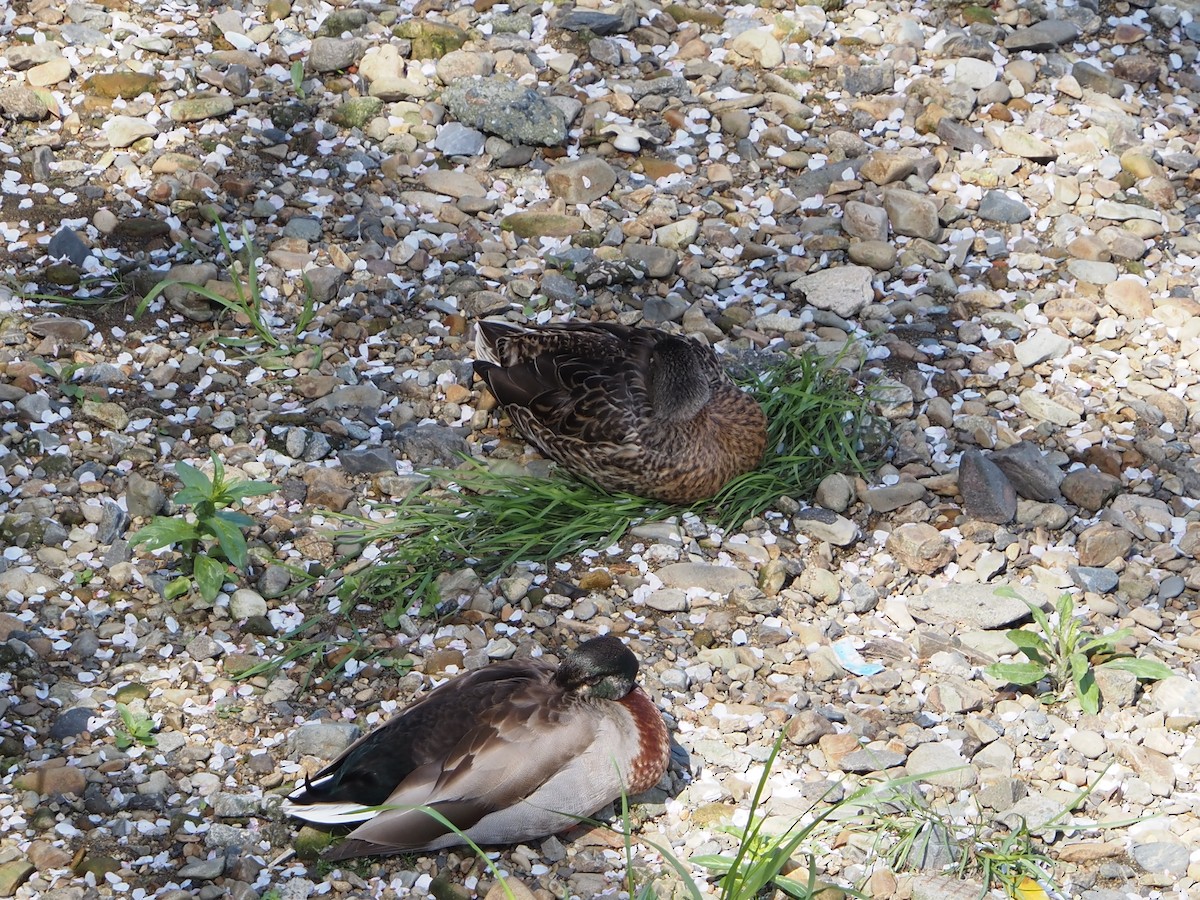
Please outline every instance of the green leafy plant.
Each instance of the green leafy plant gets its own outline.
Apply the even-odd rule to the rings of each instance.
[[[192,563],[192,573],[202,596],[211,603],[221,590],[230,564],[240,573],[248,566],[248,547],[242,529],[253,525],[253,520],[244,513],[229,508],[255,496],[265,495],[278,489],[277,485],[247,480],[226,481],[224,465],[214,451],[212,455],[213,474],[211,478],[199,469],[185,462],[176,463],[175,472],[185,486],[172,498],[176,504],[193,508],[191,518],[157,516],[133,536],[129,546],[145,545],[151,551],[175,545],[180,545],[182,555]]]
[[[133,712],[127,704],[117,703],[117,710],[123,726],[114,730],[114,739],[118,749],[123,750],[127,749],[135,744],[148,747],[157,746],[157,740],[154,736],[155,722],[150,716]]]
[[[66,397],[74,401],[80,401],[90,399],[101,399],[104,391],[95,388],[90,391],[79,385],[72,383],[72,379],[78,370],[85,367],[86,363],[68,362],[60,362],[57,367],[40,358],[33,358],[33,362],[42,372],[54,380],[57,384],[60,392]]]
[[[247,320],[253,333],[249,338],[218,334],[211,339],[222,347],[245,351],[245,355],[266,369],[278,370],[288,366],[287,357],[298,343],[300,336],[312,321],[315,314],[311,281],[304,276],[305,296],[301,312],[287,341],[281,340],[268,322],[259,269],[260,252],[251,237],[247,226],[243,225],[242,234],[243,249],[240,256],[234,249],[226,228],[219,219],[213,219],[219,240],[229,264],[231,296],[205,285],[168,280],[158,283],[142,298],[134,313],[135,318],[140,317],[161,294],[172,286],[179,286]]]
[[[1130,672],[1140,679],[1158,680],[1171,676],[1171,669],[1159,661],[1134,657],[1118,649],[1118,645],[1130,635],[1132,629],[1124,628],[1099,636],[1087,634],[1077,613],[1071,593],[1063,593],[1057,600],[1053,617],[1049,616],[1037,605],[1027,603],[1041,633],[1020,629],[1008,630],[1007,635],[1028,661],[1018,663],[995,663],[984,669],[991,677],[1021,686],[1033,686],[1045,680],[1058,699],[1063,699],[1072,688],[1082,708],[1088,715],[1097,713],[1100,706],[1100,692],[1095,677],[1095,669],[1105,668]],[[1002,589],[1000,593],[1017,597],[1014,591]]]

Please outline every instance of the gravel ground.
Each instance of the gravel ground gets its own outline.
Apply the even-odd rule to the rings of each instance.
[[[777,734],[787,736],[767,782],[767,822],[786,825],[841,779],[843,793],[872,778],[921,775],[919,796],[942,817],[1000,836],[1023,821],[1042,837],[1061,896],[1100,899],[1200,896],[1200,610],[1200,436],[1200,208],[1197,204],[1200,6],[1193,0],[967,6],[914,2],[615,5],[257,2],[213,4],[14,1],[0,11],[0,689],[0,897],[488,897],[494,879],[467,853],[445,853],[330,869],[291,851],[314,840],[274,812],[281,792],[435,681],[493,659],[548,652],[602,630],[626,634],[680,747],[670,774],[634,811],[639,833],[686,859],[732,846],[721,827],[745,809]],[[702,335],[727,351],[854,348],[894,437],[870,480],[840,474],[730,534],[696,519],[642,527],[618,545],[484,584],[469,571],[448,573],[443,589],[463,607],[441,623],[405,617],[394,630],[368,609],[332,626],[359,643],[246,678],[253,665],[279,656],[278,636],[325,613],[341,575],[328,510],[358,513],[412,490],[412,471],[459,451],[520,458],[470,379],[470,322],[482,316],[640,322]],[[129,548],[131,534],[170,505],[176,461],[205,466],[213,450],[236,475],[281,486],[248,504],[254,578],[214,603],[168,591],[170,555]],[[1028,619],[1025,602],[996,595],[1002,585],[1043,604],[1068,591],[1092,634],[1129,627],[1124,649],[1168,664],[1175,675],[1154,685],[1100,669],[1101,714],[1012,691],[982,670],[1016,651],[1005,630]],[[932,830],[929,851],[893,870],[870,851],[878,822],[811,842],[819,875],[879,898],[979,896],[980,886],[933,877],[963,839]],[[521,897],[617,896],[625,864],[621,843],[601,830],[504,850],[497,859]],[[166,276],[230,296],[232,275],[213,216],[235,241],[255,240],[264,319],[279,349],[247,359],[224,339],[251,336],[253,323],[178,285],[134,319],[138,297]],[[156,746],[120,746],[117,703],[157,723]],[[649,846],[636,845],[637,865],[669,897],[680,888]]]

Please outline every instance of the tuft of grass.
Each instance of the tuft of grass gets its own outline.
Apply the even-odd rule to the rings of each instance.
[[[873,423],[869,396],[855,389],[850,376],[837,367],[837,362],[806,353],[770,364],[764,372],[741,378],[743,385],[762,404],[768,420],[768,453],[760,467],[729,482],[715,497],[687,507],[667,505],[629,494],[610,493],[563,474],[548,478],[507,474],[470,459],[461,469],[427,471],[437,487],[375,510],[386,519],[336,515],[346,527],[335,534],[339,542],[390,544],[390,548],[379,562],[347,578],[339,595],[347,607],[357,601],[392,607],[391,622],[416,602],[424,616],[434,611],[438,603],[435,573],[470,564],[488,581],[518,561],[549,562],[585,549],[611,546],[635,524],[694,513],[711,519],[728,531],[770,508],[781,497],[807,496],[826,475],[849,470],[866,473],[862,436]]]
[[[245,357],[253,360],[265,369],[278,370],[288,366],[287,357],[299,342],[299,338],[316,316],[311,281],[304,275],[304,304],[287,340],[278,337],[268,321],[259,270],[261,254],[250,235],[246,224],[242,228],[242,249],[240,254],[236,251],[223,222],[214,218],[215,227],[228,264],[232,297],[204,285],[166,280],[155,285],[142,299],[136,308],[134,318],[139,318],[162,293],[172,286],[182,287],[232,313],[240,315],[247,320],[253,333],[250,337],[214,336],[211,340],[223,347],[244,352]]]

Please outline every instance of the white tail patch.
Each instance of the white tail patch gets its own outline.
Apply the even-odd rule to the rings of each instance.
[[[289,799],[285,799],[280,806],[281,811],[286,814],[312,823],[333,825],[354,824],[370,820],[378,814],[378,810],[363,808],[361,804],[343,803],[298,804]]]
[[[483,329],[477,325],[474,352],[475,359],[479,361],[490,363],[496,365],[500,365],[500,361],[493,346],[485,339]]]

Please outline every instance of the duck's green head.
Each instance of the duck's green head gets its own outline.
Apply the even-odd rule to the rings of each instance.
[[[704,364],[705,349],[690,339],[664,335],[651,352],[648,379],[650,401],[656,415],[664,420],[679,421],[693,419],[712,397],[710,382]]]
[[[633,689],[639,667],[636,657],[618,638],[608,635],[584,642],[560,664],[555,677],[556,682],[568,690],[599,699],[618,700],[624,697]]]

